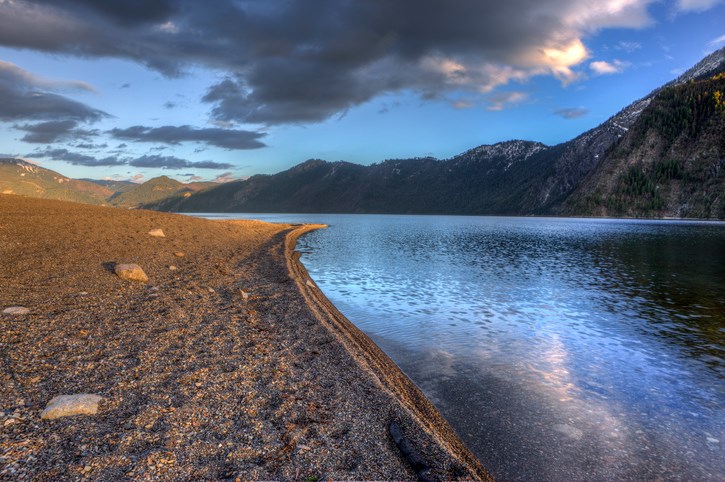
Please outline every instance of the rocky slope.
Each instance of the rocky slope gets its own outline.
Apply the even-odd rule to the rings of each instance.
[[[707,77],[696,77],[683,84],[673,84],[660,90],[615,147],[589,174],[562,206],[562,213],[574,215],[661,217],[725,218],[725,73]]]
[[[706,57],[679,77],[629,105],[600,125],[586,132],[574,139],[559,146],[560,153],[552,160],[553,166],[549,174],[544,176],[536,194],[523,208],[527,211],[542,213],[561,212],[560,206],[590,172],[598,166],[607,152],[625,136],[660,91],[678,85],[682,85],[699,77],[716,74],[725,68],[725,47]]]

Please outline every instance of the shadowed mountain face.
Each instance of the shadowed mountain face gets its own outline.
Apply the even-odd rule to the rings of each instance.
[[[425,158],[387,161],[369,166],[362,166],[344,162],[331,163],[318,160],[311,160],[273,176],[254,176],[248,180],[229,183],[186,198],[178,196],[161,202],[153,207],[164,210],[233,212],[238,211],[294,212],[401,213],[476,213],[494,204],[497,209],[511,212],[509,206],[513,193],[509,184],[525,177],[533,154],[547,150],[544,144],[525,141],[510,141],[490,146],[481,146],[447,161]]]
[[[369,166],[311,160],[273,176],[254,176],[246,180],[221,185],[190,196],[177,195],[145,206],[154,209],[188,212],[327,212],[350,213],[469,214],[542,214],[725,217],[722,206],[723,173],[723,96],[722,79],[716,76],[725,69],[725,48],[707,57],[680,77],[630,105],[602,124],[570,141],[551,147],[535,142],[516,140],[475,148],[446,161],[429,158],[390,160]],[[639,180],[628,181],[622,177],[623,166],[638,163],[646,175],[655,176],[644,190],[632,190],[624,197],[620,191],[627,190],[627,182],[638,184]],[[667,201],[654,200],[657,182],[663,175],[668,177]],[[706,186],[707,201],[694,201],[700,185]],[[675,168],[662,164],[674,157],[682,166]],[[656,174],[669,169],[677,169],[677,174]],[[639,170],[628,174],[637,178]]]
[[[725,72],[661,89],[622,138],[599,164],[588,175],[561,207],[562,213],[605,216],[725,218]]]

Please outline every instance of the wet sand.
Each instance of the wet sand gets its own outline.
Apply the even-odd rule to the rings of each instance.
[[[273,225],[256,221],[213,221],[146,211],[134,211],[0,195],[0,310],[17,304],[29,308],[30,314],[0,316],[0,479],[29,480],[89,479],[100,480],[400,479],[489,479],[488,474],[455,435],[438,412],[395,364],[333,307],[309,279],[293,247],[298,236],[318,226]],[[104,397],[97,414],[41,420],[40,413],[52,397],[77,393],[94,393]],[[148,283],[123,281],[112,272],[118,263],[137,263],[149,277]],[[388,432],[391,420],[402,429],[406,458]],[[162,228],[165,238],[151,237],[147,231]]]

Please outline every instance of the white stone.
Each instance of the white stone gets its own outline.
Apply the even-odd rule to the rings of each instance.
[[[165,237],[165,236],[164,232],[160,229],[156,228],[158,229],[153,229],[148,232],[149,235],[153,237]]]
[[[66,416],[81,415],[93,415],[97,413],[99,402],[104,398],[95,394],[75,394],[71,395],[62,395],[52,398],[41,414],[41,418],[51,420]]]
[[[148,277],[139,265],[135,264],[117,264],[114,269],[116,275],[123,279],[131,281],[146,282],[148,281]]]
[[[30,310],[28,308],[20,306],[13,306],[5,309],[3,311],[4,314],[17,315],[25,315],[30,313]]]

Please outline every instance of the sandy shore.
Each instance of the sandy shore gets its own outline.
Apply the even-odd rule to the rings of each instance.
[[[18,480],[102,480],[397,479],[488,479],[488,475],[424,396],[370,340],[347,321],[313,286],[293,250],[297,237],[315,226],[274,225],[255,221],[220,222],[146,211],[130,211],[0,195],[0,309],[18,305],[29,308],[29,315],[0,315],[0,478]],[[77,393],[94,393],[103,397],[97,414],[42,420],[39,415],[52,397]],[[147,283],[123,281],[112,272],[116,263],[138,263],[150,278]],[[391,420],[403,430],[405,458],[388,432]],[[148,230],[161,228],[167,237],[149,237]]]

